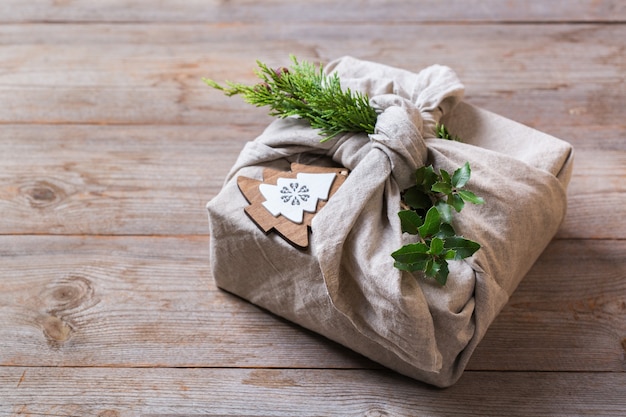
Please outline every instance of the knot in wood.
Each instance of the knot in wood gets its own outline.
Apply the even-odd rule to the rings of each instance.
[[[98,300],[96,299],[93,285],[91,281],[83,276],[77,275],[70,275],[54,282],[48,285],[45,289],[43,294],[47,304],[49,307],[48,312],[53,315],[66,314],[77,311],[84,310],[91,307],[96,304]]]
[[[387,417],[391,415],[387,412],[388,411],[377,409],[371,409],[373,410],[368,410],[365,415],[367,417]]]
[[[98,417],[119,417],[120,415],[118,411],[114,410],[104,410],[98,414]]]
[[[20,192],[25,195],[32,208],[43,208],[53,206],[57,204],[65,198],[65,192],[60,187],[42,179],[41,181],[36,181],[25,185],[21,187]]]
[[[62,319],[53,315],[50,315],[43,318],[41,322],[44,334],[51,345],[55,347],[58,347],[71,338],[72,332],[72,327]]]

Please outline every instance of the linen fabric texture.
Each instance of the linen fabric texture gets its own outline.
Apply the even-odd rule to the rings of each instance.
[[[573,150],[568,143],[462,101],[464,88],[452,69],[437,64],[415,73],[381,64],[345,57],[327,64],[325,72],[338,74],[343,88],[366,93],[379,113],[374,134],[346,134],[324,143],[308,122],[293,117],[273,121],[259,137],[245,145],[219,194],[209,202],[211,270],[217,286],[288,320],[323,335],[399,373],[441,387],[451,386],[462,374],[474,349],[519,283],[556,233],[566,213],[566,188],[571,176]],[[415,169],[428,164],[451,173],[468,161],[473,172],[467,188],[485,199],[485,205],[468,205],[453,218],[456,233],[481,244],[482,248],[470,258],[450,262],[448,282],[444,287],[422,274],[396,270],[391,253],[416,239],[401,232],[399,216],[401,192],[412,185]],[[261,179],[264,167],[288,171],[292,161],[313,165],[342,166],[351,170],[347,180],[316,215],[311,224],[310,247],[299,251],[275,233],[264,234],[243,211],[248,204],[235,183],[238,175]],[[463,142],[435,138],[435,125],[440,121]]]

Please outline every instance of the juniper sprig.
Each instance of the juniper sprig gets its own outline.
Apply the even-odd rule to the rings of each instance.
[[[377,116],[375,109],[370,105],[368,95],[358,92],[354,92],[349,89],[342,90],[338,74],[328,75],[324,73],[322,67],[304,61],[300,62],[292,55],[292,66],[274,69],[257,60],[258,68],[255,72],[261,81],[252,86],[227,81],[224,86],[210,79],[204,78],[204,82],[211,87],[223,91],[227,96],[242,95],[245,101],[258,107],[269,106],[271,116],[282,118],[293,116],[299,117],[310,122],[312,128],[319,129],[324,142],[344,133],[355,132],[374,133]]]

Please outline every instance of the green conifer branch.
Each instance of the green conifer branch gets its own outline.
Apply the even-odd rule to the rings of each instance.
[[[271,116],[283,118],[293,116],[302,118],[310,122],[313,128],[319,129],[324,142],[344,133],[355,132],[374,133],[377,116],[375,109],[369,104],[369,97],[365,94],[348,89],[342,90],[338,74],[326,75],[321,66],[316,66],[305,61],[300,62],[292,55],[292,64],[290,68],[273,69],[257,60],[258,68],[255,72],[261,81],[252,86],[227,81],[224,87],[213,80],[205,78],[202,80],[209,86],[224,92],[227,96],[242,95],[245,101],[258,107],[269,106]]]

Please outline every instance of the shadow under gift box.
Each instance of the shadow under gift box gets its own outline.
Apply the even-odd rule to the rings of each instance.
[[[211,266],[216,285],[291,321],[323,335],[405,375],[443,388],[457,382],[477,345],[514,290],[556,233],[566,212],[566,189],[571,176],[573,152],[570,144],[462,101],[463,87],[452,70],[436,65],[415,73],[346,56],[327,65],[325,71],[339,74],[343,86],[366,93],[380,113],[374,134],[348,134],[324,143],[307,122],[293,118],[276,120],[257,139],[246,144],[219,194],[207,205],[211,232]],[[398,215],[401,191],[410,186],[415,169],[427,164],[451,172],[469,161],[473,175],[466,187],[486,200],[483,206],[468,205],[453,218],[456,233],[481,244],[481,249],[470,258],[450,262],[448,282],[444,287],[418,273],[401,272],[394,267],[391,253],[412,239],[402,234]],[[314,165],[341,165],[351,171],[346,181],[315,216],[311,225],[310,247],[299,251],[275,233],[264,234],[243,212],[248,203],[236,185],[239,176],[261,179],[264,167],[288,171],[292,162]],[[434,138],[434,127],[440,121],[463,142]]]

